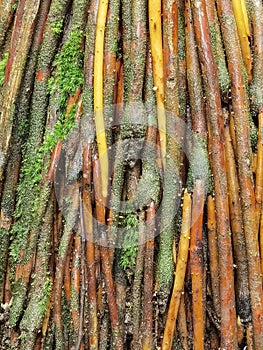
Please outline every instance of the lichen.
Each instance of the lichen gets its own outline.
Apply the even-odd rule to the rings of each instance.
[[[196,179],[202,180],[206,193],[213,193],[213,181],[208,154],[207,146],[207,142],[205,139],[201,138],[199,134],[193,132],[191,143],[191,153],[189,157],[189,161],[190,163],[188,171],[187,183],[187,187],[191,192],[194,188],[194,184]]]
[[[166,170],[164,174],[163,195],[161,206],[160,236],[160,242],[158,256],[156,278],[158,285],[158,289],[169,294],[170,289],[173,278],[174,265],[173,258],[173,242],[175,230],[175,219],[178,207],[181,200],[181,191],[178,171],[171,157],[167,157]]]
[[[221,92],[221,93],[225,94],[229,92],[228,91],[230,86],[230,80],[226,64],[224,50],[223,51],[222,40],[219,26],[215,24],[209,26],[211,41],[211,42],[213,53],[217,67],[218,71],[218,79]]]

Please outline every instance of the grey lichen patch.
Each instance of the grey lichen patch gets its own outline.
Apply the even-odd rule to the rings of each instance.
[[[10,311],[10,315],[9,322],[11,327],[15,326],[18,320],[21,315],[21,311],[23,310],[24,302],[24,296],[26,292],[27,288],[27,284],[21,279],[20,279],[13,283],[12,288],[12,292],[13,298],[12,305]]]
[[[226,63],[224,50],[222,44],[222,40],[219,26],[216,24],[209,26],[211,41],[213,53],[216,63],[218,71],[218,77],[220,89],[221,93],[225,94],[229,92],[228,91],[230,86],[230,79],[227,68]]]
[[[178,44],[178,60],[181,61],[185,59],[186,52],[185,49],[185,29],[184,27],[185,25],[183,12],[179,11],[178,16],[178,39],[179,37]]]
[[[125,107],[123,117],[121,120],[121,127],[120,134],[122,139],[132,138],[137,139],[141,138],[145,136],[147,122],[144,104],[140,102],[135,102],[137,103],[132,103],[125,105]]]
[[[195,181],[198,180],[202,180],[206,193],[213,193],[213,181],[208,154],[207,145],[207,141],[195,132],[192,136],[191,145],[191,152],[189,158],[190,166],[189,166],[187,182],[187,188],[191,191],[193,190]]]
[[[73,2],[73,9],[72,22],[74,26],[80,30],[83,30],[84,28],[85,22],[85,18],[87,14],[87,6],[88,6],[90,1],[88,0],[77,0]]]
[[[254,74],[253,79],[250,85],[251,106],[251,110],[253,117],[256,117],[263,106],[263,95],[262,74]]]
[[[158,283],[158,289],[169,293],[173,278],[174,265],[173,258],[173,244],[175,229],[175,218],[179,204],[181,200],[181,191],[178,170],[171,158],[167,158],[166,170],[164,174],[163,195],[161,206],[160,238],[160,243],[158,257],[156,279]]]
[[[4,277],[6,266],[7,257],[9,242],[9,232],[8,230],[4,228],[0,228],[0,243],[1,241],[0,250],[0,286],[2,286],[4,281]]]
[[[50,276],[45,276],[47,277],[42,276],[44,282],[42,288],[39,288],[38,292],[31,295],[29,308],[27,307],[24,315],[20,323],[20,329],[24,331],[28,336],[37,331],[41,327],[41,323],[46,312],[46,308],[48,300],[51,294],[52,288],[52,282]]]
[[[138,185],[134,200],[134,205],[136,208],[143,209],[153,201],[157,203],[159,199],[160,187],[160,179],[156,163],[154,168],[151,163],[146,160],[144,160],[142,174],[138,183]]]
[[[51,5],[50,14],[48,18],[48,22],[51,28],[52,33],[56,35],[60,35],[63,27],[64,13],[63,8],[64,10],[67,6],[68,1],[66,0],[55,0],[57,1],[53,1]]]
[[[171,222],[171,226],[160,232],[160,234],[162,237],[162,243],[160,244],[160,248],[158,256],[157,267],[157,272],[156,279],[158,283],[158,291],[166,292],[168,295],[172,284],[174,268],[173,256],[172,253],[173,245],[172,241],[174,236],[174,226]]]

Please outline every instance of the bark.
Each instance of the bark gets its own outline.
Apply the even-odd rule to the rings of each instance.
[[[218,236],[219,252],[220,288],[221,320],[221,347],[226,348],[237,347],[236,321],[235,304],[234,287],[233,264],[228,205],[226,171],[225,156],[223,146],[223,122],[219,86],[217,76],[217,71],[212,51],[205,5],[204,0],[199,5],[194,2],[192,8],[196,38],[199,49],[199,57],[201,61],[208,108],[208,119],[209,141],[213,148],[210,147],[211,151],[211,166],[214,179],[215,189],[216,194],[215,198]]]

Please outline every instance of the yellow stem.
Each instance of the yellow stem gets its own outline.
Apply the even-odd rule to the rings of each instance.
[[[99,4],[97,20],[96,31],[95,49],[94,66],[94,108],[95,118],[96,136],[99,156],[101,168],[101,172],[102,194],[105,199],[107,197],[108,187],[108,162],[107,145],[103,109],[104,105],[103,96],[103,69],[104,47],[104,43],[105,29],[108,7],[109,0],[100,0]]]
[[[248,18],[245,0],[232,0],[233,10],[236,22],[239,37],[241,48],[243,58],[245,66],[247,71],[249,83],[252,79],[252,66],[251,53],[248,39],[250,35]]]
[[[164,106],[164,84],[163,61],[162,31],[161,10],[161,0],[149,0],[148,4],[150,37],[151,49],[153,65],[154,87],[156,94],[157,107],[158,127],[161,149],[161,154],[162,158],[163,168],[165,168],[166,144],[166,116]]]
[[[191,195],[185,190],[183,202],[182,228],[179,244],[177,261],[176,266],[174,284],[171,298],[167,318],[164,333],[162,344],[162,350],[171,350],[178,312],[180,304],[181,297],[183,290],[187,263],[189,252],[190,233],[191,221]]]

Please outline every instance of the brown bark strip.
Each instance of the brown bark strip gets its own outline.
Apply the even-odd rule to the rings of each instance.
[[[219,269],[218,245],[217,227],[216,220],[215,205],[214,198],[209,194],[207,201],[207,218],[208,240],[209,257],[210,267],[211,282],[212,294],[213,304],[216,314],[219,319],[220,316],[220,292]]]
[[[165,109],[173,113],[176,118],[179,112],[178,109],[178,9],[177,4],[175,0],[165,0],[163,3],[163,55],[164,77]]]
[[[105,33],[104,63],[104,80],[103,84],[104,102],[105,107],[104,108],[105,125],[106,129],[107,141],[108,146],[112,144],[113,140],[112,128],[113,120],[114,106],[115,82],[115,77],[117,69],[117,65],[118,53],[116,49],[118,46],[119,25],[120,17],[119,19],[120,11],[120,0],[116,0],[108,2],[109,3]]]
[[[212,51],[205,5],[205,0],[199,1],[193,0],[192,7],[196,39],[199,49],[199,55],[204,80],[208,111],[209,142],[211,151],[211,166],[214,179],[215,189],[215,198],[219,251],[220,290],[221,322],[221,348],[237,348],[237,336],[236,323],[235,302],[234,287],[233,264],[229,217],[226,171],[225,158],[223,144],[224,123],[223,122],[219,87],[217,75],[217,70]]]
[[[72,323],[73,330],[70,341],[71,343],[76,345],[77,337],[80,326],[80,293],[81,283],[80,279],[81,279],[80,273],[81,265],[81,238],[78,232],[75,235],[75,240],[73,250],[72,264],[71,279],[71,290],[70,307]]]
[[[63,283],[65,296],[69,304],[70,301],[71,293],[71,256],[72,258],[71,249],[72,244],[73,237],[72,237],[69,250],[67,256],[65,264],[64,282]]]
[[[233,108],[236,137],[236,150],[238,169],[238,175],[240,187],[241,201],[248,262],[249,281],[249,285],[252,313],[252,319],[254,335],[255,349],[261,349],[263,342],[263,301],[262,280],[260,262],[258,236],[258,232],[256,223],[255,204],[255,199],[251,159],[251,150],[248,120],[248,114],[246,102],[246,97],[245,84],[242,72],[242,61],[241,52],[238,44],[238,39],[234,21],[232,5],[230,0],[217,0],[218,11],[221,24],[221,28],[227,56],[229,73],[231,78],[231,82],[232,104]]]
[[[258,228],[260,224],[261,214],[263,195],[263,109],[259,112],[258,117],[258,133],[257,154],[257,163],[256,170],[255,189],[256,211],[256,218],[257,228]]]
[[[253,45],[252,49],[253,53],[252,70],[252,81],[250,85],[251,109],[255,118],[263,107],[263,87],[262,83],[263,77],[263,5],[261,1],[253,0],[249,0],[247,3],[248,9],[250,10],[251,14],[253,33]]]
[[[11,24],[14,17],[15,12],[14,5],[16,2],[16,0],[1,0],[0,3],[0,61],[2,58],[2,49],[6,42],[6,37]]]
[[[101,256],[102,270],[104,277],[106,288],[108,304],[110,315],[111,324],[113,341],[113,345],[116,350],[123,350],[123,341],[120,336],[119,327],[118,313],[116,299],[115,291],[115,287],[112,274],[112,265],[110,256],[109,251],[105,225],[106,224],[105,217],[105,199],[102,194],[102,189],[100,179],[100,160],[95,156],[94,163],[94,182],[96,201],[96,217],[98,221],[99,225],[100,245],[101,243],[100,250]]]
[[[20,31],[22,26],[24,10],[26,4],[26,0],[22,0],[21,2],[20,0],[19,6],[17,10],[14,26],[12,33],[11,44],[8,60],[6,67],[5,74],[5,82],[9,81],[11,69],[15,58],[16,46],[18,43]]]
[[[212,48],[218,71],[218,77],[220,89],[223,97],[227,95],[229,91],[230,84],[230,80],[226,65],[225,54],[220,30],[220,26],[216,8],[215,0],[210,0],[206,2],[206,7],[208,20],[211,39]]]
[[[68,253],[71,246],[72,232],[75,222],[79,204],[79,187],[77,183],[70,185],[73,187],[69,189],[72,190],[71,195],[73,196],[72,201],[72,205],[68,212],[60,241],[59,249],[54,282],[54,288],[53,292],[55,296],[54,302],[53,315],[55,327],[55,335],[56,349],[61,350],[63,349],[63,341],[64,343],[63,334],[62,309],[62,293],[63,281]]]
[[[192,130],[198,133],[203,138],[207,138],[207,127],[206,122],[204,101],[203,94],[201,74],[201,69],[199,61],[196,43],[191,11],[190,2],[187,1],[185,4],[185,21],[186,25],[185,29],[186,45],[186,61],[187,79],[191,110]]]
[[[50,182],[54,182],[54,176],[56,168],[58,164],[61,152],[62,145],[62,141],[60,140],[59,140],[52,153],[49,169],[46,175],[46,181]]]
[[[97,307],[96,284],[96,276],[95,253],[95,248],[93,230],[93,226],[92,203],[91,195],[92,165],[91,155],[92,153],[92,143],[89,143],[84,147],[83,154],[83,211],[81,211],[85,233],[86,245],[86,258],[87,268],[88,290],[88,307],[89,329],[89,346],[91,350],[98,350],[98,330]]]
[[[180,304],[178,312],[178,320],[177,327],[181,344],[182,344],[183,350],[188,350],[188,336],[187,321],[185,307],[184,297],[184,293],[182,293],[181,297]]]
[[[153,350],[153,335],[152,337],[153,329],[153,276],[154,248],[155,222],[156,209],[154,203],[152,202],[146,212],[146,239],[144,267],[144,276],[143,305],[142,328],[143,326],[142,349],[145,350]]]
[[[188,252],[190,239],[191,217],[191,196],[186,190],[184,194],[183,205],[183,210],[182,223],[181,234],[178,251],[178,255],[176,265],[174,284],[171,298],[167,316],[162,344],[162,350],[170,350],[172,346],[173,339],[180,302],[183,289],[185,276],[188,257]]]
[[[138,250],[136,260],[136,264],[135,268],[133,284],[132,289],[132,298],[133,306],[132,315],[133,337],[131,348],[132,350],[136,350],[141,347],[141,337],[142,332],[140,328],[141,316],[141,289],[143,273],[144,269],[145,249],[145,212],[143,211],[139,213],[139,225],[138,229],[139,231]]]
[[[233,240],[234,258],[234,262],[236,266],[236,271],[235,288],[237,303],[237,311],[242,321],[245,322],[249,320],[251,311],[250,309],[248,281],[248,270],[246,254],[246,249],[241,206],[239,194],[239,187],[236,166],[228,122],[228,114],[225,109],[223,112],[226,120],[225,133],[225,151],[226,157],[227,177],[229,200],[229,204],[232,236]]]
[[[16,0],[2,0],[4,1],[0,1],[0,60],[1,62],[3,52],[3,48],[5,43],[6,36],[12,22],[13,16],[14,16],[14,12],[13,7],[16,2]]]
[[[31,39],[35,25],[35,20],[37,16],[40,0],[28,1],[30,0],[24,0],[19,3],[18,13],[15,20],[12,38],[12,46],[10,50],[9,58],[7,64],[4,91],[3,95],[0,95],[1,112],[0,117],[0,150],[2,154],[0,165],[0,180],[1,182],[5,165],[7,153],[10,142],[12,130],[13,113],[12,108],[19,90],[27,57],[30,47]]]
[[[194,340],[194,349],[204,349],[205,323],[204,297],[203,292],[204,277],[203,254],[202,234],[203,228],[204,197],[205,195],[203,182],[200,180],[195,180],[192,203],[191,231],[190,248],[190,259],[189,261],[191,274],[192,288],[192,309]]]

